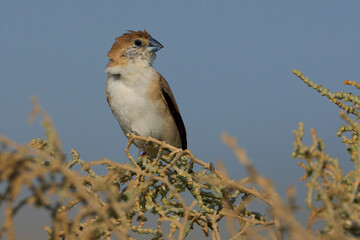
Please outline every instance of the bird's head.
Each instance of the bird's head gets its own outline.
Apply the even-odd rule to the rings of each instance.
[[[117,38],[111,49],[108,53],[110,60],[108,67],[119,65],[126,64],[130,61],[132,62],[136,62],[140,61],[146,64],[152,65],[153,61],[155,60],[156,56],[155,52],[159,50],[163,47],[159,42],[152,38],[150,34],[145,30],[143,31],[129,31],[121,36]]]

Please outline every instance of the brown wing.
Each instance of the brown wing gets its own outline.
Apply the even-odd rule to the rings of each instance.
[[[179,132],[182,144],[182,149],[187,149],[187,144],[186,131],[184,123],[181,116],[176,102],[169,85],[163,76],[160,73],[160,83],[161,93],[167,104],[169,108]]]

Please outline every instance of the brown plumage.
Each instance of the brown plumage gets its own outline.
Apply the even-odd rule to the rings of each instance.
[[[160,75],[160,81],[161,93],[164,100],[169,108],[170,112],[172,115],[177,126],[180,136],[182,144],[182,149],[187,149],[187,139],[185,126],[179,110],[175,99],[168,83],[162,75]]]
[[[169,85],[165,79],[157,72],[153,69],[152,64],[156,56],[155,52],[164,47],[158,42],[152,38],[150,34],[145,31],[130,31],[115,39],[116,40],[112,47],[108,53],[109,61],[107,70],[108,74],[107,90],[106,93],[108,102],[124,133],[135,132],[142,136],[150,136],[185,150],[187,147],[186,130],[176,102]],[[141,149],[144,143],[139,142],[134,143]]]
[[[126,33],[121,36],[116,38],[115,42],[110,50],[107,55],[110,60],[108,67],[111,66],[115,66],[118,64],[122,64],[124,60],[122,55],[119,55],[119,52],[123,52],[123,48],[124,49],[128,48],[132,44],[134,40],[139,39],[143,40],[147,45],[151,36],[146,30],[142,31],[134,31],[128,30],[128,33]]]

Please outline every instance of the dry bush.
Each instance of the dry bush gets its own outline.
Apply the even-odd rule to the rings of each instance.
[[[305,174],[302,179],[307,181],[308,194],[306,198],[306,204],[310,211],[310,215],[308,221],[308,232],[310,232],[314,221],[321,220],[326,223],[325,227],[316,233],[319,239],[348,239],[360,237],[360,208],[359,204],[360,200],[359,188],[360,178],[360,169],[359,142],[360,126],[358,121],[360,118],[360,96],[345,92],[331,92],[320,85],[316,84],[311,81],[299,71],[293,70],[294,74],[310,87],[318,91],[322,96],[326,96],[331,101],[345,111],[340,112],[340,116],[347,124],[340,127],[337,134],[346,145],[349,155],[349,160],[353,162],[354,168],[350,171],[344,174],[338,159],[332,157],[325,152],[325,145],[322,140],[318,138],[314,129],[311,130],[313,145],[307,146],[302,143],[302,139],[304,134],[304,127],[301,122],[297,131],[294,131],[295,137],[293,157],[304,160],[298,164],[305,169]],[[351,81],[345,80],[343,84],[355,86],[359,91],[360,85],[355,81]],[[346,137],[344,133],[350,133],[350,137]]]
[[[292,213],[296,209],[294,188],[289,188],[286,203],[281,199],[276,192],[271,181],[258,173],[244,151],[238,147],[235,139],[225,134],[222,138],[246,169],[249,177],[237,180],[230,179],[221,163],[217,169],[211,164],[199,160],[188,150],[182,150],[151,138],[128,135],[129,142],[125,151],[130,163],[118,163],[105,159],[89,162],[83,161],[75,150],[71,151],[72,159],[66,159],[60,140],[50,118],[34,99],[34,109],[31,115],[32,120],[37,114],[42,116],[46,139],[35,138],[27,145],[20,145],[5,137],[0,137],[0,180],[5,189],[0,194],[0,204],[4,205],[4,219],[0,232],[0,238],[15,239],[16,229],[20,228],[14,225],[14,216],[25,207],[33,206],[47,210],[52,221],[45,228],[50,239],[134,239],[137,234],[142,234],[154,239],[184,239],[193,228],[200,227],[205,235],[215,239],[220,239],[219,222],[225,218],[227,225],[227,230],[233,239],[344,239],[358,236],[359,227],[358,201],[359,167],[358,146],[359,124],[345,114],[341,115],[349,125],[339,129],[339,135],[347,131],[352,132],[352,138],[344,138],[355,166],[353,171],[344,176],[337,160],[330,157],[324,151],[324,145],[312,129],[313,145],[309,147],[302,144],[303,128],[301,123],[295,134],[294,150],[293,157],[303,159],[301,166],[307,171],[302,180],[308,180],[307,185],[308,189],[307,204],[311,212],[307,229],[300,225]],[[136,160],[129,154],[129,149],[135,139],[147,140],[149,146],[159,150],[155,156],[138,156]],[[358,98],[343,94],[344,98],[333,97],[335,103],[344,109],[346,105],[341,99],[356,99],[355,107],[345,110],[352,114],[356,113]],[[320,218],[326,220],[326,227],[316,234],[311,231],[313,221]],[[267,213],[259,213],[248,205],[256,199],[267,206]],[[98,166],[106,166],[106,174],[99,175],[96,170]],[[306,84],[311,82],[299,72],[294,71]],[[312,204],[318,199],[321,206]],[[76,170],[76,166],[80,166],[82,170]]]

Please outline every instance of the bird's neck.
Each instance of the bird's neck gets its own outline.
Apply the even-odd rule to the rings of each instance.
[[[144,64],[140,62],[129,62],[126,64],[107,67],[106,71],[109,75],[109,77],[112,76],[112,77],[116,76],[117,77],[113,79],[121,80],[128,83],[130,85],[139,85],[137,84],[145,85],[149,84],[158,74],[154,68],[148,64]]]

